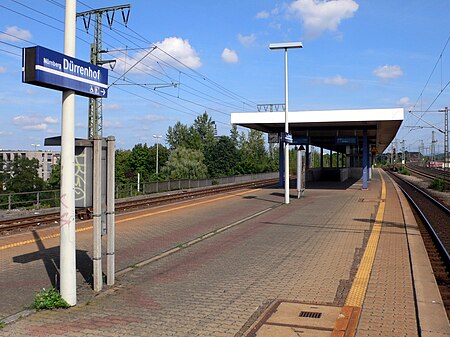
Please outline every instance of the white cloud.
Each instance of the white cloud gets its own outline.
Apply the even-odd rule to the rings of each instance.
[[[118,104],[103,104],[103,110],[106,111],[117,111],[121,110],[121,106]]]
[[[34,115],[30,116],[19,115],[12,117],[12,123],[19,126],[25,130],[47,130],[49,125],[58,123],[58,119],[51,116],[46,116]]]
[[[185,64],[190,67],[196,69],[202,66],[200,58],[194,48],[190,45],[189,40],[184,40],[178,37],[171,37],[164,40],[165,41],[155,43],[156,46]],[[168,56],[164,56],[165,54],[160,55],[164,58],[168,58]]]
[[[164,120],[164,117],[159,115],[152,114],[149,114],[145,115],[142,119],[142,120],[147,121],[151,121],[151,122]]]
[[[0,66],[0,75],[2,73],[6,73],[7,70],[6,67],[2,66]]]
[[[103,127],[110,129],[119,129],[124,128],[124,126],[122,122],[116,121],[112,122],[112,121],[107,120],[103,122]]]
[[[310,38],[315,38],[321,35],[325,31],[337,31],[338,27],[342,20],[352,17],[359,7],[359,5],[353,0],[295,0],[288,6],[288,12],[301,19],[304,29],[305,37]]]
[[[249,35],[243,35],[239,33],[238,35],[238,39],[241,44],[245,47],[250,47],[255,43],[256,39],[256,35],[253,33]]]
[[[23,129],[28,130],[46,130],[48,127],[49,126],[45,123],[38,123],[40,124],[29,125],[23,126]]]
[[[16,26],[9,26],[8,28],[7,26],[5,33],[0,33],[0,40],[13,42],[21,40],[21,39],[30,40],[32,37],[31,33],[28,30],[22,29]]]
[[[259,19],[265,19],[269,18],[270,14],[268,11],[264,10],[262,11],[261,11],[256,14],[256,18]]]
[[[404,107],[408,107],[412,105],[412,104],[409,97],[403,97],[398,100],[397,104]]]
[[[332,85],[336,85],[340,86],[344,85],[348,83],[348,79],[344,78],[340,75],[335,75],[337,76],[326,78],[325,77],[322,81],[322,83]]]
[[[382,79],[390,79],[399,77],[403,76],[403,72],[400,66],[396,65],[383,65],[385,66],[380,66],[376,68],[373,72],[376,76]]]
[[[44,118],[44,122],[48,124],[56,124],[60,121],[57,118],[49,116],[48,116]]]
[[[131,57],[124,57],[123,54],[115,55],[117,61],[116,68],[120,72],[124,72],[132,67],[128,74],[144,72],[161,71],[161,65],[166,63],[170,65],[179,66],[177,60],[183,63],[187,66],[194,69],[200,68],[202,65],[201,60],[194,48],[191,45],[187,39],[183,39],[179,37],[170,37],[154,44],[157,48],[153,49],[152,47],[137,53]]]
[[[13,117],[13,124],[18,125],[22,125],[32,123],[34,122],[31,118],[26,116],[20,115]]]
[[[236,52],[236,51],[226,48],[225,48],[222,53],[222,60],[226,63],[237,63],[239,60],[238,56]]]

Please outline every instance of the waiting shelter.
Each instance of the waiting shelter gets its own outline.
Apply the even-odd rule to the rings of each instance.
[[[343,181],[350,177],[363,178],[363,189],[367,188],[370,175],[369,167],[375,154],[382,153],[389,145],[394,138],[404,118],[404,108],[389,108],[385,109],[324,110],[318,111],[289,111],[289,131],[293,139],[292,145],[304,145],[306,149],[307,180],[324,180],[335,179]],[[240,126],[264,132],[269,134],[269,142],[278,142],[280,147],[280,184],[283,180],[283,147],[287,146],[282,136],[284,131],[285,111],[276,111],[274,112],[240,112],[231,114],[231,123]],[[309,154],[310,146],[320,147],[320,167],[314,168],[310,167],[310,158]],[[331,159],[333,153],[337,154],[337,166],[324,168],[324,151],[328,150]]]

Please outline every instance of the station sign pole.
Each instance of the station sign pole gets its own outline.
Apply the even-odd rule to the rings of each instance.
[[[76,253],[75,230],[75,141],[74,133],[75,129],[74,115],[75,109],[75,92],[72,90],[65,90],[62,94],[62,118],[61,141],[61,172],[60,211],[60,291],[63,298],[69,305],[73,306],[77,304],[76,287]],[[66,0],[64,43],[64,53],[69,56],[75,57],[76,23],[76,0]]]

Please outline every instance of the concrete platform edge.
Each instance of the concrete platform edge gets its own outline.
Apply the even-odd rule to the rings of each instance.
[[[402,208],[404,218],[410,253],[412,273],[416,297],[420,332],[422,336],[428,336],[432,337],[443,336],[450,336],[450,326],[438,287],[433,274],[431,265],[416,221],[408,202],[397,184],[391,179],[399,197]]]

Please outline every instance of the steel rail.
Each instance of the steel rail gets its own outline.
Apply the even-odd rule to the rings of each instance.
[[[439,252],[442,254],[446,267],[449,268],[450,266],[450,254],[444,244],[441,240],[438,233],[435,230],[433,226],[427,217],[420,208],[410,195],[405,191],[405,189],[399,186],[402,191],[419,215],[423,222],[426,226],[426,228],[432,239],[435,243]],[[435,204],[443,207],[446,209],[442,204],[435,200],[434,199]],[[426,193],[417,189],[419,191],[427,195]],[[447,208],[447,212],[449,211]]]
[[[450,175],[448,172],[427,168],[422,168],[424,167],[409,164],[405,166],[412,172],[421,176],[423,176],[430,179],[435,179],[437,178],[445,180],[446,182],[450,182]]]
[[[119,202],[116,203],[116,212],[122,213],[132,209],[149,207],[159,204],[168,203],[189,198],[193,198],[245,188],[251,186],[265,186],[273,184],[279,180],[277,179],[268,179],[262,180],[233,184],[223,186],[203,188],[198,190],[188,191],[179,191],[175,193],[157,196],[152,196]],[[24,217],[7,219],[0,221],[0,232],[4,232],[16,229],[24,228],[44,224],[55,223],[59,223],[60,217],[60,212],[50,212],[50,213]],[[84,219],[84,216],[90,212],[86,209],[80,209],[76,211],[80,219]]]
[[[444,262],[447,268],[450,268],[450,256],[449,249],[450,247],[446,247],[439,234],[431,222],[423,211],[414,199],[403,187],[399,185],[400,188],[412,205],[419,215],[423,221],[428,233],[432,239],[434,241],[439,252],[442,254]],[[427,193],[418,187],[402,178],[398,175],[390,174],[394,176],[394,177],[417,192],[428,200],[436,207],[439,209],[450,219],[450,211],[447,207]]]

